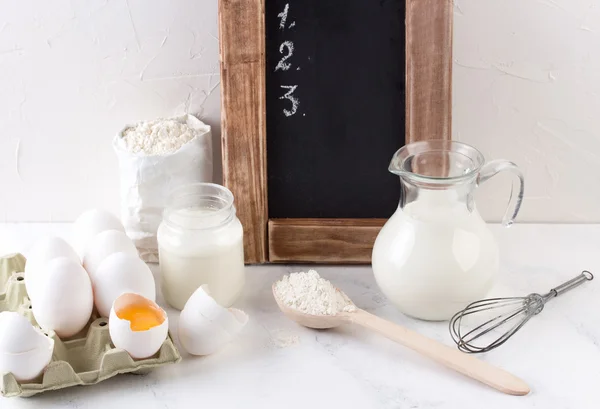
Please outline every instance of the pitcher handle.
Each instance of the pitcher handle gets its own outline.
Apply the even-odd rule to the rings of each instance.
[[[512,162],[505,160],[494,160],[484,165],[481,170],[478,176],[477,183],[479,185],[485,182],[500,172],[504,171],[508,171],[518,178],[519,186],[518,195],[515,196],[515,180],[512,185],[508,204],[502,222],[505,227],[508,227],[512,225],[519,212],[524,194],[524,178],[520,169]]]

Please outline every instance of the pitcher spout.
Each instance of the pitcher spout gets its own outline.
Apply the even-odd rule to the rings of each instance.
[[[402,176],[405,173],[402,168],[402,162],[403,162],[401,153],[402,149],[398,149],[400,150],[396,151],[392,158],[388,167],[388,171],[398,176]]]

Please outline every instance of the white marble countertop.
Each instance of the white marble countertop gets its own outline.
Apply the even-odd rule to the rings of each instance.
[[[248,284],[243,297],[236,305],[249,313],[251,321],[237,340],[216,354],[201,359],[184,354],[182,363],[159,369],[146,376],[122,375],[95,386],[70,388],[27,399],[0,397],[0,408],[240,408],[304,408],[315,407],[353,408],[512,408],[599,408],[600,400],[600,280],[591,282],[550,302],[541,314],[533,319],[513,338],[503,346],[479,357],[521,377],[530,384],[532,392],[524,397],[507,396],[444,368],[384,338],[360,328],[351,326],[325,331],[309,330],[289,321],[280,313],[271,295],[270,284],[285,273],[304,270],[306,266],[271,265],[247,267]],[[530,292],[543,292],[586,269],[600,273],[600,225],[517,225],[507,230],[492,226],[500,245],[502,257],[501,272],[494,293],[506,295],[525,295]],[[453,346],[445,323],[420,322],[404,316],[388,303],[375,284],[370,267],[329,266],[316,269],[347,293],[359,307]],[[25,254],[35,237],[45,234],[55,234],[68,237],[69,225],[0,224],[0,253],[17,250]],[[173,329],[177,323],[177,314],[169,309]]]

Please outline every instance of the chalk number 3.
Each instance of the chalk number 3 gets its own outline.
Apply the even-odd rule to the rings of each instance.
[[[284,109],[283,111],[286,116],[289,117],[295,114],[297,110],[299,104],[299,100],[294,96],[292,95],[296,89],[298,85],[285,86],[287,85],[281,85],[281,88],[285,89],[289,89],[287,93],[278,99],[286,99],[290,101],[292,106],[291,105],[291,109]]]

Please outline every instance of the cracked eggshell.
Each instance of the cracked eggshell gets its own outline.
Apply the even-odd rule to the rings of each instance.
[[[112,254],[120,252],[138,256],[137,250],[131,239],[123,232],[117,230],[107,230],[98,234],[91,240],[83,257],[83,265],[93,282],[97,270],[102,261]]]
[[[93,281],[93,285],[95,300],[95,304],[100,315],[104,317],[109,317],[112,305],[119,296],[124,293],[136,293],[154,302],[156,299],[156,289],[153,275],[149,267],[136,255],[121,252],[112,254],[102,261],[94,275]]]
[[[11,312],[6,311],[0,313],[0,375],[11,372],[19,382],[26,382],[37,378],[43,371],[51,361],[54,345],[54,341],[32,326],[30,322],[24,317],[15,312]]]
[[[46,272],[39,280],[39,288],[36,296],[32,301],[32,310],[37,323],[46,331],[55,331],[58,336],[62,338],[73,336],[82,330],[87,324],[91,316],[93,308],[93,297],[91,281],[85,269],[79,264],[71,259],[64,257],[60,257],[48,262]]]
[[[126,351],[133,359],[143,359],[148,358],[156,354],[160,349],[168,335],[168,317],[166,312],[162,309],[153,301],[138,294],[130,293],[123,293],[115,301],[110,311],[109,326],[109,331],[111,339],[115,347]],[[125,319],[119,318],[119,312],[126,307],[139,304],[149,306],[161,312],[163,316],[164,320],[161,324],[157,326],[144,331],[135,331],[131,329],[131,322]]]
[[[247,314],[240,310],[232,308],[227,309],[219,305],[209,294],[207,286],[202,286],[196,290],[187,302],[181,313],[178,326],[178,334],[181,345],[187,352],[193,355],[208,355],[215,352],[235,338],[247,323],[249,318]]]
[[[112,214],[106,211],[98,209],[90,209],[81,214],[76,220],[73,226],[73,243],[75,249],[81,260],[83,258],[88,246],[97,234],[107,230],[117,230],[125,233],[124,225]]]
[[[59,237],[47,237],[37,241],[28,253],[27,259],[24,270],[25,276],[25,285],[30,299],[34,299],[38,288],[38,282],[41,276],[45,274],[46,265],[52,260],[59,257],[66,257],[80,264],[80,260],[74,249],[63,239]]]

